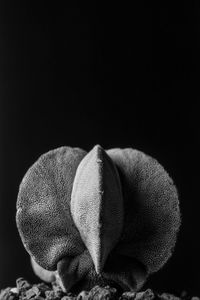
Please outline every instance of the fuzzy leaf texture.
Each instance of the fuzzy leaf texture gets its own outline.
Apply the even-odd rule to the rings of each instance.
[[[65,291],[88,289],[97,284],[103,285],[113,283],[119,285],[122,289],[135,291],[141,288],[149,274],[159,270],[170,257],[173,251],[181,221],[178,196],[176,188],[168,174],[160,164],[154,159],[140,151],[129,148],[125,149],[113,149],[106,151],[97,144],[88,154],[80,148],[62,147],[51,151],[41,156],[38,160],[27,172],[20,186],[17,202],[17,212],[16,217],[17,225],[23,244],[30,255],[34,271],[40,278],[48,282],[57,279]]]

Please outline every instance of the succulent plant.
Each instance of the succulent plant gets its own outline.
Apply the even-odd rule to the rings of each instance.
[[[79,148],[63,147],[50,151],[40,157],[32,167],[28,170],[21,183],[18,194],[16,219],[18,228],[23,244],[30,255],[33,268],[36,274],[42,279],[48,282],[57,280],[64,291],[88,289],[97,284],[102,285],[115,283],[124,290],[136,291],[141,288],[149,274],[158,271],[166,262],[172,254],[181,222],[177,190],[172,180],[162,166],[154,159],[140,151],[129,148],[125,149],[113,149],[106,151],[98,144],[88,153]]]

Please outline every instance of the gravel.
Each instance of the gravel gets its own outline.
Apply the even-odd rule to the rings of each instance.
[[[103,287],[97,286],[93,287],[90,291],[82,291],[77,295],[70,293],[64,293],[59,286],[55,283],[48,285],[44,283],[35,284],[31,284],[23,278],[19,278],[16,282],[16,287],[11,288],[9,287],[0,291],[0,300],[92,300],[90,299],[99,300],[118,300],[127,300],[131,299],[138,300],[194,300],[200,300],[200,297],[191,297],[184,291],[180,296],[176,296],[172,294],[166,293],[159,294],[154,292],[150,289],[144,291],[136,292],[127,292],[121,293],[115,288],[108,286]]]

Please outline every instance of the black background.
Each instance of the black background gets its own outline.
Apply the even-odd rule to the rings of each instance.
[[[15,223],[15,205],[20,182],[26,171],[42,153],[62,145],[77,146],[89,151],[97,142],[105,148],[120,147],[132,147],[143,151],[156,158],[168,171],[174,180],[179,191],[183,221],[176,248],[173,256],[163,269],[149,279],[146,285],[160,291],[179,292],[185,290],[192,294],[200,295],[199,190],[199,117],[198,102],[200,94],[199,88],[200,50],[200,1],[136,1],[113,3],[106,1],[81,1],[50,2],[24,1],[1,1],[0,9],[0,179],[0,288],[14,286],[16,277],[23,276],[36,283],[38,279],[33,275],[29,262],[29,258],[19,238]]]

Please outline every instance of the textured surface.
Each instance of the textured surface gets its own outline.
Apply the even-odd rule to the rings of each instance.
[[[159,270],[171,256],[173,249],[175,245],[176,237],[180,224],[180,216],[178,196],[176,188],[168,174],[160,164],[153,158],[139,151],[126,148],[128,149],[112,149],[107,152],[116,164],[119,172],[123,188],[125,217],[124,229],[118,249],[120,253],[135,258],[144,264],[150,273]]]
[[[121,235],[123,223],[123,202],[121,190],[121,186],[118,173],[113,163],[104,150],[99,146],[95,146],[84,158],[78,167],[73,185],[71,200],[71,210],[74,222],[79,230],[81,237],[89,251],[95,265],[95,269],[98,274],[102,271],[108,255],[117,243]]]
[[[85,247],[81,241],[79,233],[77,229],[73,224],[69,209],[70,203],[72,186],[77,166],[86,153],[82,150],[77,148],[63,147],[49,152],[41,156],[37,162],[29,169],[20,186],[17,204],[17,213],[16,217],[17,223],[22,240],[26,249],[35,260],[39,264],[44,268],[52,270],[56,270],[58,260],[64,255],[77,255],[81,253]]]
[[[139,290],[149,274],[160,269],[171,256],[180,224],[180,215],[177,191],[172,180],[162,166],[154,159],[137,150],[129,149],[112,149],[105,152],[100,146],[96,146],[88,153],[78,148],[62,147],[44,154],[29,170],[21,183],[17,203],[17,224],[24,246],[36,263],[35,273],[48,282],[55,276],[65,291],[88,289],[97,284],[105,285],[107,283],[115,284],[125,290]],[[57,271],[54,273],[45,272],[46,270]]]

